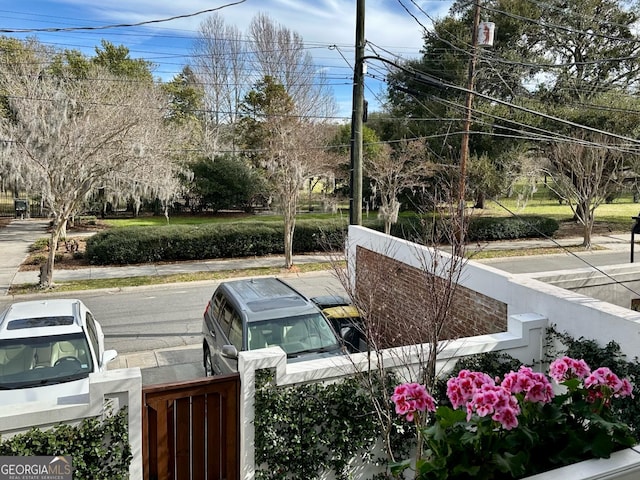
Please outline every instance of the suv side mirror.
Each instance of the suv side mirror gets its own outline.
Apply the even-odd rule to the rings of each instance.
[[[222,350],[222,356],[227,357],[225,358],[237,359],[238,357],[238,352],[235,346],[233,345],[223,345]]]

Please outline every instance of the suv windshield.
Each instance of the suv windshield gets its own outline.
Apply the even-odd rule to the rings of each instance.
[[[333,331],[321,313],[310,315],[282,318],[249,323],[248,332],[248,351],[273,346],[280,346],[286,352],[288,357],[294,357],[303,353],[335,350],[341,348]]]
[[[0,340],[0,389],[18,389],[60,383],[76,380],[87,377],[94,368],[88,344],[84,335],[79,333],[41,337],[35,337]]]

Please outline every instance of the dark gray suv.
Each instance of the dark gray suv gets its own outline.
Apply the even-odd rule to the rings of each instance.
[[[223,282],[216,289],[204,312],[203,325],[203,363],[207,375],[232,373],[237,371],[238,351],[254,350],[267,347],[279,346],[286,352],[288,361],[297,361],[345,354],[344,350],[334,330],[317,306],[288,284],[277,278],[267,277]]]

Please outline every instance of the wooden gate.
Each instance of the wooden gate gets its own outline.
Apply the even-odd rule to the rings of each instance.
[[[144,480],[239,480],[239,374],[233,374],[178,383],[147,386],[143,388],[143,432],[142,439]]]

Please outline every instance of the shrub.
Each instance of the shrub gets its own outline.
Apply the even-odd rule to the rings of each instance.
[[[559,226],[558,222],[550,218],[534,216],[528,216],[524,217],[472,217],[467,230],[467,241],[485,241],[540,237],[550,237],[558,230]]]
[[[71,455],[73,460],[74,479],[111,480],[129,479],[129,466],[132,456],[128,438],[128,412],[126,406],[114,414],[106,416],[103,420],[92,418],[86,419],[76,426],[61,424],[45,431],[34,428],[25,433],[16,435],[0,443],[0,456],[54,456]]]
[[[31,252],[44,251],[48,249],[49,245],[49,237],[42,237],[37,239],[34,243],[30,245],[29,250]]]
[[[91,264],[131,264],[162,261],[173,261],[260,256],[284,253],[284,227],[282,222],[243,222],[235,224],[182,225],[154,227],[129,227],[108,230],[97,234],[87,239],[85,257]],[[295,253],[303,253],[332,250],[344,248],[345,226],[339,223],[330,224],[326,222],[310,220],[297,223],[293,247]]]
[[[24,263],[27,265],[40,265],[46,263],[48,256],[48,255],[39,253],[29,257]]]
[[[225,209],[241,208],[246,211],[250,211],[253,199],[268,192],[265,181],[257,169],[253,168],[242,159],[227,155],[221,155],[214,158],[199,158],[189,166],[195,176],[188,184],[192,198],[191,202],[195,210],[210,209],[214,211]]]
[[[558,230],[559,226],[558,222],[551,218],[535,216],[513,217],[472,217],[468,221],[466,237],[467,241],[491,241],[538,237],[550,237]],[[446,218],[434,218],[426,216],[413,216],[411,217],[401,217],[399,221],[392,226],[391,234],[397,237],[420,243],[427,239],[432,242],[449,244],[449,238],[453,229],[450,221]],[[374,224],[369,227],[381,231],[384,226]]]
[[[129,227],[107,230],[94,235],[87,240],[85,258],[92,264],[132,264],[163,261],[176,261],[273,255],[284,253],[284,226],[282,221],[256,221],[231,224],[171,225],[152,227]],[[339,251],[344,248],[347,229],[346,220],[327,221],[310,219],[297,221],[293,241],[293,252],[299,254],[315,252]],[[525,221],[501,218],[497,219],[482,218],[471,220],[469,240],[490,240],[552,234],[558,226],[554,220],[538,217],[530,217]],[[443,242],[447,240],[444,233],[447,229],[445,220],[434,220],[429,217],[401,217],[400,221],[392,226],[392,235],[421,243],[426,238]],[[364,225],[381,232],[385,228],[380,220],[367,220]]]
[[[352,378],[329,384],[304,384],[287,387],[274,386],[271,382],[272,373],[265,370],[256,373],[255,433],[255,443],[257,468],[256,479],[281,479],[288,478],[305,479],[318,478],[324,471],[333,471],[338,479],[348,479],[349,462],[358,454],[365,454],[375,442],[379,434],[376,423],[371,421],[374,412],[371,399],[367,391],[362,389],[357,380]]]
[[[81,215],[75,217],[74,222],[76,226],[85,225],[95,226],[97,223],[97,217],[94,215]]]

